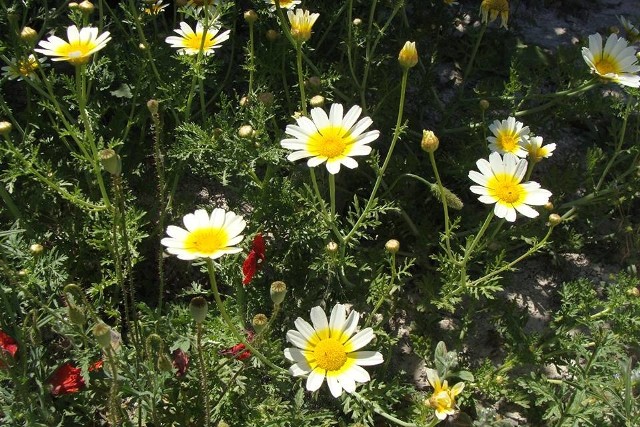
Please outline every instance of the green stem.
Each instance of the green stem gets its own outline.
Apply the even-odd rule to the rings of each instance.
[[[429,151],[428,153],[430,161],[437,183],[440,195],[445,223],[445,229],[444,233],[446,250],[448,258],[452,261],[454,260],[450,244],[451,227],[447,202],[445,195],[445,191],[436,165],[435,156],[433,151]]]
[[[304,76],[302,66],[302,43],[296,43],[296,59],[298,79],[301,101],[301,110],[303,115],[307,116],[307,104],[305,91],[304,84]]]
[[[462,82],[466,83],[468,77],[473,67],[474,62],[481,42],[483,38],[485,32],[487,28],[487,22],[483,23],[480,31],[474,45],[471,55],[470,59],[464,72]],[[463,86],[462,84],[459,89],[462,90]]]
[[[215,276],[215,268],[213,262],[210,258],[207,258],[206,262],[211,286],[216,304],[224,321],[231,332],[237,340],[244,344],[247,349],[262,362],[273,369],[281,373],[289,375],[287,370],[274,364],[252,345],[247,340],[245,335],[239,332],[228,314],[223,304],[219,293]]]
[[[343,237],[336,225],[335,216],[331,214],[326,212],[325,207],[324,200],[320,192],[316,177],[315,172],[313,168],[309,168],[309,171],[313,189],[318,202],[320,208],[320,212],[323,217],[327,225],[342,244],[343,241]],[[335,192],[335,186],[334,189]]]
[[[408,69],[403,69],[400,99],[395,129],[389,149],[384,162],[380,170],[368,201],[362,213],[347,235],[343,239],[347,244],[354,234],[361,225],[373,206],[377,192],[381,184],[383,177],[391,158],[396,144],[399,138],[402,128],[401,124],[403,116],[403,111],[405,100],[408,73]]]
[[[250,37],[249,44],[249,96],[250,98],[253,93],[254,71],[255,66],[254,59],[254,22],[251,20],[249,23],[249,33]]]
[[[202,323],[196,323],[196,344],[198,355],[198,359],[200,375],[201,390],[204,406],[204,426],[207,427],[210,425],[210,412],[209,393],[206,369],[204,362],[204,353],[202,345]]]
[[[391,291],[397,275],[396,260],[396,254],[394,253],[390,255],[391,259],[390,258],[391,279],[387,288],[387,292],[381,295],[373,309],[369,314],[365,323],[364,327],[368,327],[373,319],[374,316],[380,308]]]
[[[333,223],[335,216],[336,205],[335,198],[335,189],[336,191],[335,182],[335,175],[330,173],[329,172],[328,178],[329,182],[330,202],[330,216]]]

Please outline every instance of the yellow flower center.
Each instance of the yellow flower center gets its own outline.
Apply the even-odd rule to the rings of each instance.
[[[617,63],[613,61],[606,57],[603,57],[594,64],[599,75],[605,75],[611,73],[617,74],[618,70]]]
[[[503,174],[501,175],[497,175],[487,183],[487,187],[492,190],[492,195],[500,201],[509,204],[515,204],[525,196],[525,192],[522,186],[514,180],[514,176]]]
[[[80,43],[79,41],[75,41],[63,45],[59,47],[58,53],[62,56],[66,57],[67,61],[72,64],[77,65],[84,64],[88,62],[90,58],[90,51],[96,47],[92,40],[87,43]]]
[[[203,51],[207,51],[212,48],[215,44],[216,40],[215,38],[210,38],[208,33],[203,43],[203,32],[196,32],[195,36],[191,36],[185,37],[184,42],[184,46],[187,48],[192,49],[197,51],[200,50],[201,46]]]
[[[26,58],[28,59],[19,60],[16,65],[16,68],[19,74],[25,77],[27,77],[33,73],[39,67],[39,63],[37,59],[33,58]]]
[[[212,254],[217,251],[227,246],[227,243],[229,239],[226,231],[222,228],[204,227],[195,230],[189,233],[184,242],[184,249],[192,253]]]
[[[344,128],[340,127],[329,126],[319,131],[310,138],[310,145],[309,150],[312,154],[330,159],[343,156],[345,153],[347,147],[353,143],[353,139]]]
[[[322,369],[329,371],[336,371],[343,367],[347,360],[347,357],[344,345],[342,344],[335,338],[329,338],[321,339],[316,345],[314,350],[314,354],[317,365]]]
[[[517,150],[520,137],[516,134],[510,131],[499,131],[496,139],[497,145],[505,152],[511,153],[515,153]]]
[[[279,3],[281,8],[283,7],[285,8],[289,6],[293,3],[293,0],[280,0],[280,2]],[[274,6],[276,4],[275,0],[271,0],[271,2]]]
[[[448,390],[442,390],[436,393],[435,393],[430,397],[428,402],[429,406],[435,409],[440,411],[444,411],[451,410],[454,405],[454,401]]]

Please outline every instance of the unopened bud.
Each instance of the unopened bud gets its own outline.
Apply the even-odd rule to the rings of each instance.
[[[103,322],[99,322],[99,323],[95,325],[92,331],[97,341],[102,348],[107,348],[111,346],[111,329],[108,325]]]
[[[561,223],[562,221],[562,217],[559,215],[555,213],[549,215],[548,219],[551,226],[555,226]]]
[[[33,46],[36,42],[38,39],[38,33],[33,28],[26,26],[21,30],[20,37],[21,40],[26,43]]]
[[[158,114],[159,107],[159,103],[158,101],[154,99],[151,99],[147,101],[147,107],[149,111],[152,115],[154,115]]]
[[[321,89],[322,81],[320,77],[316,76],[311,76],[306,82],[309,88],[312,89],[317,90]]]
[[[287,289],[286,284],[282,281],[276,281],[271,284],[270,289],[270,295],[272,300],[274,304],[280,304],[284,301]]]
[[[271,29],[266,32],[266,37],[270,42],[274,42],[278,40],[280,38],[280,34],[278,31]]]
[[[400,248],[400,242],[395,239],[391,239],[386,242],[385,246],[385,250],[390,253],[393,254],[399,253],[398,252]]]
[[[423,136],[421,142],[421,147],[423,151],[431,153],[435,152],[439,146],[439,140],[436,135],[432,131],[428,130],[423,130]]]
[[[250,103],[250,99],[246,96],[242,96],[239,101],[239,105],[242,107],[245,107],[249,105]]]
[[[195,322],[198,324],[202,323],[205,319],[207,315],[208,309],[208,304],[205,298],[201,297],[194,297],[191,301],[189,307],[192,316]]]
[[[0,135],[5,136],[9,135],[9,134],[12,130],[12,125],[10,122],[6,121],[1,121],[0,124]]]
[[[610,26],[609,29],[610,33],[615,34],[619,34],[620,30],[617,26]]]
[[[143,43],[139,43],[138,48],[141,50],[146,50],[146,45]]]
[[[268,322],[268,318],[265,314],[259,313],[261,314],[257,314],[253,317],[252,324],[256,332],[259,333],[265,328]]]
[[[173,370],[173,366],[172,362],[167,355],[161,353],[158,357],[157,362],[157,366],[158,370],[166,372],[172,372]]]
[[[404,45],[399,54],[398,59],[401,66],[406,69],[414,67],[418,62],[418,54],[415,46],[415,42],[411,42],[407,41]]]
[[[274,94],[271,92],[263,92],[258,95],[257,98],[259,102],[266,106],[270,106],[273,105],[274,101]]]
[[[324,106],[325,100],[325,98],[324,97],[320,95],[315,95],[317,96],[313,96],[310,101],[310,105],[313,107],[320,107]]]
[[[444,198],[446,202],[448,207],[457,210],[462,210],[464,204],[460,198],[446,187],[442,187],[442,192],[438,184],[433,184],[429,187],[432,193],[438,200],[442,202]]]
[[[95,7],[92,2],[89,1],[89,0],[85,0],[78,4],[78,8],[85,14],[90,14],[94,11]]]
[[[640,291],[637,287],[633,287],[626,290],[627,294],[627,295],[635,297],[640,297]]]
[[[484,99],[483,99],[479,101],[479,105],[482,110],[486,110],[489,108],[490,104],[488,100]]]
[[[115,176],[119,176],[121,172],[122,166],[121,159],[119,155],[112,149],[104,149],[99,152],[99,159],[104,169],[111,174]]]
[[[37,255],[41,253],[44,249],[44,247],[40,244],[37,243],[30,245],[30,249],[29,247],[30,252],[34,255]]]
[[[244,20],[251,25],[257,21],[258,17],[257,13],[253,10],[249,10],[245,12],[244,13]]]
[[[28,275],[29,274],[29,270],[27,269],[22,269],[17,272],[18,276],[22,276],[23,277]]]
[[[327,252],[333,254],[337,253],[338,249],[338,245],[336,242],[330,241],[332,242],[327,243],[326,248]]]
[[[86,317],[82,309],[78,307],[75,303],[69,302],[67,306],[69,319],[72,324],[79,326],[83,326],[86,320]]]
[[[358,26],[362,24],[362,20],[359,18],[355,18],[353,21],[353,25],[356,26]]]
[[[254,130],[252,126],[250,125],[242,125],[238,130],[238,136],[241,138],[251,138],[254,134]]]
[[[228,423],[227,423],[223,420],[222,420],[218,422],[217,427],[230,427]]]
[[[554,208],[554,206],[552,202],[547,202],[547,203],[543,205],[544,209],[550,211],[552,211]]]
[[[68,7],[73,10],[78,9],[78,5],[79,6],[77,2],[70,2],[69,4],[68,2]]]

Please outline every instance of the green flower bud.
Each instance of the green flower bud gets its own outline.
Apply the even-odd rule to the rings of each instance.
[[[399,251],[400,247],[400,242],[395,239],[391,239],[386,242],[385,247],[386,251],[392,254],[396,254]]]
[[[205,298],[201,297],[194,297],[191,301],[189,307],[191,314],[193,318],[197,324],[201,324],[205,319],[207,315],[208,309],[208,304]]]
[[[286,284],[282,281],[276,281],[271,284],[270,291],[270,295],[272,300],[274,304],[280,304],[284,301],[287,290]]]
[[[265,328],[268,322],[268,318],[265,314],[259,313],[261,314],[257,314],[253,317],[252,324],[256,332],[259,333]]]
[[[101,347],[105,349],[110,347],[112,338],[111,335],[111,329],[108,325],[103,322],[100,322],[94,326],[93,330],[93,334]]]

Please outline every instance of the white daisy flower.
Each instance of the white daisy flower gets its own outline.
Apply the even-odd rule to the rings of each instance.
[[[145,14],[152,15],[157,15],[164,11],[169,5],[168,3],[164,4],[163,0],[145,0],[143,10]]]
[[[334,397],[340,397],[343,389],[350,393],[355,391],[356,382],[363,383],[370,380],[369,374],[362,366],[376,365],[383,362],[382,353],[373,351],[358,351],[369,343],[374,337],[372,329],[368,327],[355,334],[359,318],[359,313],[352,310],[347,318],[345,306],[341,304],[336,304],[333,309],[329,320],[321,307],[317,306],[311,309],[311,319],[313,326],[300,317],[296,319],[295,324],[297,330],[288,330],[286,339],[296,347],[284,349],[285,358],[295,363],[288,370],[294,376],[308,375],[306,386],[307,390],[312,391],[318,390],[326,378],[330,391]]]
[[[167,247],[167,252],[174,255],[183,260],[191,260],[199,258],[208,258],[215,259],[227,254],[232,254],[240,252],[241,248],[233,246],[241,242],[244,236],[240,234],[247,224],[242,217],[231,211],[227,212],[223,209],[217,208],[209,215],[204,208],[184,216],[183,221],[186,229],[171,225],[165,230],[169,236],[162,239],[161,244]]]
[[[627,37],[632,44],[640,40],[640,32],[631,21],[622,16],[617,17],[625,30]]]
[[[291,26],[291,34],[294,39],[300,43],[302,43],[310,39],[312,27],[321,14],[315,13],[310,13],[308,10],[296,9],[295,13],[290,10],[287,11],[287,15]]]
[[[341,164],[352,169],[359,166],[352,156],[368,155],[371,151],[370,143],[379,137],[379,130],[365,131],[372,124],[372,120],[367,116],[358,120],[362,110],[359,106],[353,106],[343,117],[343,105],[334,103],[330,108],[329,117],[322,108],[312,108],[311,113],[312,120],[304,116],[297,119],[297,125],[287,125],[285,132],[292,137],[281,141],[281,146],[286,149],[295,150],[286,158],[291,161],[308,158],[307,165],[312,168],[324,162],[329,172],[335,174],[339,172]]]
[[[530,160],[537,163],[543,159],[552,156],[553,151],[557,148],[555,143],[547,144],[543,146],[543,138],[539,136],[531,136],[524,145],[524,149],[527,150]]]
[[[107,42],[111,40],[110,33],[106,31],[98,36],[98,28],[88,27],[79,29],[74,25],[67,28],[67,32],[68,42],[56,36],[50,36],[47,40],[43,40],[39,42],[40,49],[36,48],[35,51],[51,57],[53,61],[67,61],[74,65],[79,65],[87,63],[90,59],[91,55],[105,47]]]
[[[301,3],[301,0],[280,0],[279,2],[280,8],[285,9],[292,9],[294,8]],[[270,4],[270,8],[269,10],[273,12],[276,11],[276,1],[274,0],[264,0],[266,4]]]
[[[48,65],[44,63],[47,58],[37,58],[31,53],[28,57],[19,59],[12,59],[8,65],[1,68],[5,76],[11,80],[20,80],[28,78],[33,79],[37,77],[36,71],[41,67],[47,67]]]
[[[603,48],[603,41],[601,35],[597,33],[589,36],[589,48],[582,47],[582,56],[591,69],[602,78],[610,80],[625,86],[634,87],[640,87],[640,78],[637,74],[640,70],[640,65],[637,64],[636,52],[634,48],[629,46],[627,40],[623,38],[618,38],[617,34],[610,34]]]
[[[181,36],[169,36],[164,40],[172,46],[179,49],[178,54],[195,55],[202,49],[204,55],[209,55],[214,53],[214,49],[219,48],[221,43],[229,39],[230,30],[220,32],[220,28],[216,27],[210,28],[205,32],[202,23],[197,22],[195,32],[186,22],[180,22],[180,29],[173,30]]]
[[[489,156],[489,161],[482,159],[478,160],[476,164],[480,172],[470,171],[468,177],[477,184],[470,187],[471,192],[480,195],[479,200],[486,204],[495,204],[494,212],[497,217],[504,218],[511,223],[516,220],[516,211],[530,218],[535,218],[540,214],[529,205],[539,206],[547,203],[552,193],[547,190],[541,189],[539,183],[533,182],[520,183],[526,172],[528,163],[525,159],[521,159],[510,153],[506,153],[503,158],[499,153],[495,152]]]
[[[495,120],[493,124],[489,126],[489,130],[493,133],[494,136],[487,137],[489,143],[489,149],[500,154],[511,153],[519,157],[526,157],[527,153],[523,147],[526,143],[530,131],[529,127],[525,126],[513,117],[510,117],[506,120],[499,121]]]

